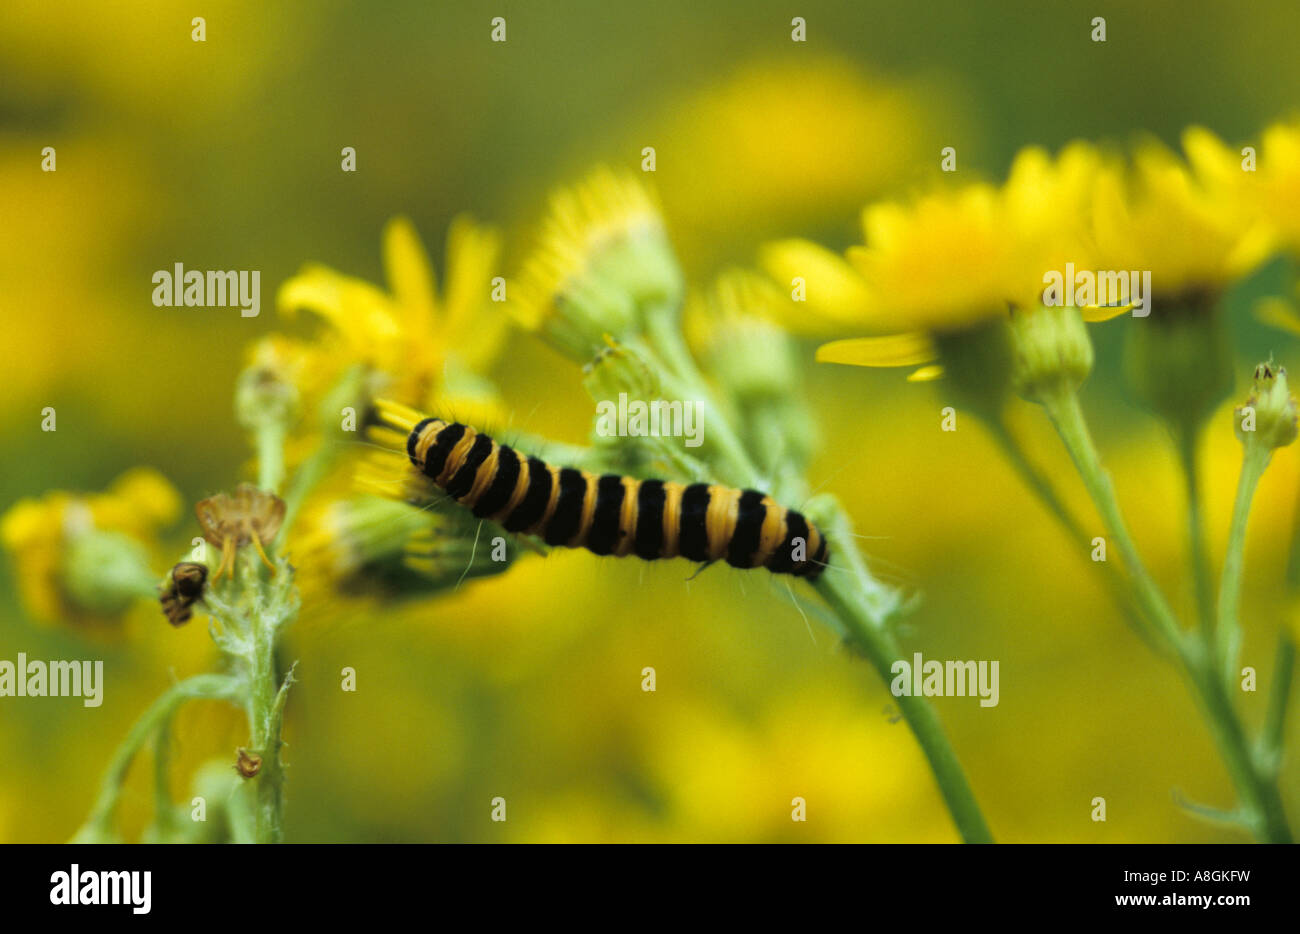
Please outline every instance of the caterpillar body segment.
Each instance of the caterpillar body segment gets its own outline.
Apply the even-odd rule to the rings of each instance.
[[[380,403],[381,416],[387,426],[407,433],[405,450],[412,464],[475,516],[496,522],[509,531],[540,537],[550,546],[584,548],[598,555],[634,556],[647,560],[680,557],[699,562],[724,561],[741,569],[764,567],[773,572],[815,579],[827,565],[828,543],[817,527],[797,511],[785,508],[764,493],[703,483],[689,484],[608,474],[600,475],[569,467],[557,467],[522,453],[465,424],[429,417],[389,403]]]

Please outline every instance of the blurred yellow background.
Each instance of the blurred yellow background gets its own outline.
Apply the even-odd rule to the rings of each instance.
[[[389,216],[408,214],[437,258],[449,219],[464,209],[505,229],[507,275],[527,247],[548,190],[600,162],[639,169],[642,146],[657,148],[656,185],[686,273],[699,282],[726,263],[751,263],[764,237],[806,235],[840,247],[856,238],[859,208],[873,195],[906,193],[936,177],[941,146],[956,146],[962,176],[999,178],[1021,145],[1057,147],[1076,137],[1125,142],[1144,130],[1172,142],[1192,122],[1239,141],[1297,107],[1300,61],[1278,45],[1300,27],[1295,3],[1113,3],[800,3],[809,42],[790,42],[790,4],[417,3],[73,3],[9,1],[0,20],[0,358],[2,372],[0,509],[49,487],[96,490],[134,464],[154,464],[193,502],[234,483],[250,454],[231,413],[231,390],[247,342],[278,329],[273,290],[309,260],[380,281],[379,233]],[[289,841],[953,841],[957,837],[913,737],[893,716],[888,689],[815,621],[809,630],[779,580],[717,568],[690,582],[686,563],[647,565],[572,552],[524,559],[504,577],[468,583],[454,595],[352,619],[298,620],[285,656],[300,660],[287,720]],[[824,442],[812,478],[844,499],[880,575],[924,599],[902,623],[905,647],[930,657],[1001,660],[1001,704],[941,697],[934,702],[995,834],[1002,841],[1229,841],[1242,835],[1194,821],[1172,797],[1227,805],[1233,792],[1187,690],[1124,627],[1091,567],[1020,484],[973,418],[939,433],[944,384],[906,385],[897,373],[815,365],[804,354]],[[62,841],[83,821],[110,753],[136,716],[172,679],[207,669],[215,656],[201,624],[174,631],[152,610],[132,619],[125,640],[94,640],[24,620],[9,565],[0,570],[0,658],[104,658],[106,701],[0,699],[0,841]],[[1097,333],[1100,364],[1084,395],[1136,535],[1158,577],[1187,609],[1180,477],[1158,424],[1128,403],[1118,382],[1120,324]],[[1281,576],[1298,477],[1295,449],[1285,449],[1264,478],[1246,548],[1244,661],[1267,673],[1285,606],[1259,599]],[[496,373],[520,430],[581,444],[593,415],[578,370],[527,336],[513,336]],[[261,269],[262,315],[243,319],[234,309],[153,307],[151,273],[179,262],[196,269]],[[198,703],[179,717],[177,798],[199,761],[232,754],[246,734],[234,711]],[[1204,442],[1207,513],[1215,562],[1222,554],[1240,455],[1225,410]],[[1243,373],[1271,352],[1290,363],[1295,341],[1248,322],[1246,308],[1280,273],[1271,267],[1228,297]],[[1024,406],[1022,427],[1081,515],[1093,516],[1041,414]],[[144,824],[151,794],[142,761],[125,798],[127,827]],[[179,551],[197,531],[189,510],[173,534]],[[1087,41],[1093,15],[1108,17],[1107,44]],[[507,17],[508,42],[489,43],[491,17]],[[508,822],[487,819],[495,795],[509,800]],[[356,147],[358,172],[339,171],[341,147]],[[357,693],[339,691],[342,667],[357,669]],[[808,799],[807,823],[790,821],[792,797]],[[58,432],[40,431],[42,407],[57,408]],[[206,17],[207,42],[190,41],[192,16]],[[39,171],[44,146],[56,147],[58,171]],[[640,691],[642,667],[657,669],[658,691]],[[1089,820],[1096,795],[1108,800],[1107,822]],[[1263,694],[1246,700],[1247,718],[1263,715]]]

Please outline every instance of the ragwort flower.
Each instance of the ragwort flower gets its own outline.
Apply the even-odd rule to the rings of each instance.
[[[181,506],[178,492],[161,474],[150,468],[136,468],[118,477],[104,493],[48,492],[38,499],[21,499],[0,518],[0,539],[13,561],[19,593],[26,610],[35,621],[49,624],[65,622],[84,627],[113,625],[137,598],[154,598],[156,576],[150,568],[150,555],[158,549],[158,531],[176,520]]]

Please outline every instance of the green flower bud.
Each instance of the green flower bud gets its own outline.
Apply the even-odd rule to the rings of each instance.
[[[79,609],[98,615],[113,616],[124,613],[137,598],[151,598],[155,596],[155,574],[150,570],[148,551],[139,541],[121,532],[90,528],[70,536],[63,558],[62,588],[67,599]]]
[[[597,400],[616,399],[622,392],[632,398],[643,399],[657,398],[662,390],[653,364],[638,352],[629,347],[611,340],[583,369],[584,385],[592,398]]]
[[[1028,400],[1037,401],[1046,393],[1071,392],[1077,389],[1091,372],[1094,360],[1093,346],[1082,317],[1077,308],[1069,306],[1041,306],[1028,311],[1012,310],[1009,326],[1012,354],[1011,382],[1016,391]]]
[[[258,358],[240,374],[236,383],[235,404],[237,418],[245,429],[252,431],[267,425],[288,426],[297,415],[298,393],[296,387],[276,366],[269,347],[262,345],[259,349]]]
[[[789,396],[796,391],[800,382],[794,346],[787,334],[773,322],[780,319],[790,300],[766,278],[738,269],[722,274],[705,296],[692,299],[688,304],[684,323],[688,342],[709,376],[742,407]]]
[[[509,544],[503,549],[495,539],[504,534],[496,525],[481,522],[460,508],[420,508],[387,497],[363,495],[328,503],[318,516],[307,516],[310,529],[295,546],[296,561],[306,589],[330,588],[352,593],[381,593],[387,595],[421,595],[452,585],[463,578],[498,574],[510,566],[519,548]]]
[[[696,452],[707,453],[708,447],[699,447],[710,426],[719,424],[723,416],[710,408],[707,400],[702,398],[669,398],[662,381],[671,378],[656,360],[630,347],[610,341],[607,347],[584,368],[584,383],[596,406],[592,437],[597,458],[607,470],[642,475],[667,473],[673,476],[699,476],[703,472]],[[651,433],[648,414],[652,407],[661,407],[661,413],[667,412],[671,426],[673,416],[680,412],[681,437],[667,432],[663,424],[659,434]],[[633,409],[641,410],[642,424],[635,426]],[[691,430],[686,432],[688,412]]]
[[[1246,446],[1261,445],[1267,450],[1283,447],[1295,441],[1297,436],[1297,405],[1294,396],[1290,394],[1285,369],[1269,363],[1261,363],[1255,369],[1253,390],[1245,404],[1234,409],[1234,430],[1239,440]]]
[[[543,226],[539,246],[512,287],[510,310],[523,327],[543,334],[558,350],[583,363],[603,347],[606,336],[624,340],[644,330],[650,314],[676,314],[684,292],[683,278],[654,198],[635,178],[601,169],[573,189],[553,195],[551,212]]]

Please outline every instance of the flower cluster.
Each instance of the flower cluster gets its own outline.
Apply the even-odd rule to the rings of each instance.
[[[1037,471],[1006,421],[1013,394],[1041,405],[1055,427],[1120,554],[1123,573],[1103,565],[1123,611],[1146,640],[1175,659],[1207,712],[1242,801],[1232,820],[1263,840],[1291,839],[1276,783],[1281,740],[1275,723],[1257,741],[1266,761],[1250,748],[1229,697],[1242,638],[1238,615],[1246,524],[1256,487],[1274,451],[1296,439],[1296,406],[1283,369],[1270,362],[1256,367],[1254,392],[1232,415],[1245,455],[1217,599],[1213,597],[1198,489],[1197,439],[1212,414],[1232,390],[1237,367],[1222,301],[1229,288],[1279,252],[1297,250],[1295,218],[1300,190],[1300,134],[1292,123],[1265,130],[1262,147],[1235,150],[1197,126],[1183,133],[1181,156],[1155,141],[1143,141],[1127,156],[1085,143],[1073,143],[1054,157],[1032,147],[1018,154],[1003,184],[971,183],[864,209],[864,245],[850,248],[845,258],[804,239],[772,242],[760,251],[765,271],[796,300],[779,307],[788,328],[821,338],[857,333],[819,346],[817,359],[841,364],[911,367],[914,382],[946,377],[945,394],[983,419],[1022,475],[1082,548],[1091,538],[1066,508],[1052,480]],[[1164,422],[1177,446],[1187,482],[1189,543],[1199,625],[1185,626],[1142,562],[1091,437],[1077,392],[1094,366],[1094,348],[1085,322],[1114,319],[1131,310],[1135,317],[1125,334],[1124,368],[1130,393]],[[1284,631],[1277,665],[1279,716],[1285,711],[1294,647]],[[1266,320],[1300,334],[1300,320],[1282,298],[1260,304]]]
[[[539,338],[576,366],[598,410],[615,398],[688,405],[705,427],[696,447],[664,434],[611,435],[595,425],[588,448],[531,439],[562,462],[634,476],[759,490],[805,511],[833,544],[829,566],[793,604],[802,614],[804,601],[881,674],[900,654],[892,624],[906,600],[872,572],[838,498],[813,494],[808,476],[818,445],[815,411],[804,388],[800,338],[828,339],[814,354],[822,362],[911,368],[910,381],[944,380],[943,389],[984,420],[1024,475],[1081,545],[1090,538],[1017,444],[1004,419],[1016,396],[1042,406],[1068,451],[1121,559],[1105,571],[1138,631],[1177,660],[1209,716],[1242,798],[1237,821],[1264,840],[1289,837],[1270,760],[1252,753],[1226,689],[1241,640],[1237,617],[1245,527],[1255,487],[1274,450],[1296,439],[1296,405],[1280,366],[1261,364],[1252,397],[1233,414],[1246,457],[1217,602],[1212,599],[1196,502],[1195,437],[1233,385],[1235,365],[1220,304],[1226,290],[1280,249],[1300,249],[1300,131],[1283,125],[1265,133],[1258,172],[1207,130],[1188,130],[1179,155],[1149,140],[1126,156],[1088,143],[1019,152],[1002,184],[978,182],[870,205],[862,213],[863,242],[842,256],[807,240],[777,240],[760,249],[759,269],[729,268],[701,283],[683,273],[656,195],[636,175],[603,169],[553,195],[534,247],[511,277],[501,274],[501,237],[465,216],[448,230],[443,289],[411,222],[398,217],[383,230],[384,288],[321,266],[308,266],[280,287],[277,305],[287,320],[309,312],[315,328],[306,338],[276,334],[253,343],[235,388],[235,411],[256,455],[248,481],[197,503],[198,549],[179,562],[163,561],[161,530],[179,517],[180,497],[159,474],[130,472],[100,495],[51,494],[11,508],[0,527],[33,617],[109,621],[146,597],[177,627],[205,609],[224,671],[175,684],[123,746],[125,763],[184,699],[220,698],[244,707],[252,734],[232,766],[247,795],[231,799],[229,839],[279,840],[284,776],[281,729],[293,672],[277,664],[283,632],[300,614],[346,616],[363,606],[444,595],[468,579],[504,574],[524,550],[545,547],[469,514],[409,463],[405,436],[375,413],[398,412],[409,427],[427,413],[479,426],[499,427],[510,408],[492,376],[511,327]],[[1126,367],[1132,392],[1166,422],[1185,453],[1200,627],[1185,626],[1143,564],[1089,433],[1077,393],[1096,363],[1087,324],[1131,313],[1142,317],[1127,329]],[[991,839],[964,775],[924,697],[897,698],[965,840]],[[112,769],[83,838],[109,839],[123,771]],[[157,838],[181,839],[160,813]],[[1268,734],[1259,743],[1280,759],[1280,738]],[[1275,303],[1272,319],[1300,329]]]

